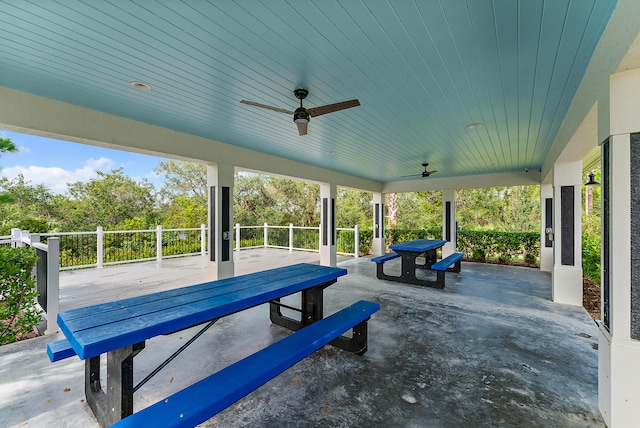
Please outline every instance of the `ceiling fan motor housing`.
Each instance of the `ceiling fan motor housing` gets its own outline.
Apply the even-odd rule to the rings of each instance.
[[[308,122],[310,117],[306,110],[302,107],[300,107],[295,110],[293,117],[293,121],[297,123],[299,120],[303,120]]]
[[[306,89],[299,88],[294,90],[294,94],[298,99],[302,100],[306,98],[308,94],[308,90]]]

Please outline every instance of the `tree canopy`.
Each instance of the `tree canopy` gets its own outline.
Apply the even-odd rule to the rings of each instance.
[[[0,205],[0,234],[6,234],[13,226],[37,232],[94,230],[101,225],[105,230],[126,229],[149,229],[159,225],[169,228],[192,228],[207,223],[206,165],[171,160],[161,162],[153,171],[165,177],[163,188],[158,189],[146,179],[138,180],[125,176],[122,168],[97,173],[96,177],[86,182],[69,183],[66,194],[56,194],[41,184],[35,185],[19,176],[14,179],[0,178],[0,192],[14,194],[13,202]],[[317,226],[320,221],[320,185],[252,173],[236,172],[234,187],[234,221],[243,225],[259,225],[265,222],[274,225]],[[539,194],[538,185],[506,188],[466,189],[456,191],[457,219],[464,229],[508,231],[534,231],[539,229]],[[442,204],[440,191],[399,193],[387,196],[389,227],[412,229],[429,229],[442,227]],[[337,192],[337,227],[372,228],[372,193],[338,187]]]
[[[0,155],[7,153],[13,153],[17,151],[17,148],[10,138],[0,137]],[[4,203],[12,201],[13,199],[11,194],[7,192],[0,192],[0,203]]]

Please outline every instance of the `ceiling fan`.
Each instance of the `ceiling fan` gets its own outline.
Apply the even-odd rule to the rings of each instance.
[[[427,171],[427,166],[430,165],[426,162],[424,162],[421,164],[424,168],[424,171],[420,174],[411,175],[403,176],[400,177],[410,177],[419,176],[423,178],[427,178],[428,177],[432,174],[437,172],[437,170]]]
[[[300,135],[306,135],[310,117],[314,117],[353,107],[360,106],[358,99],[351,100],[323,106],[307,109],[303,107],[302,100],[306,98],[308,94],[308,90],[299,88],[294,90],[294,94],[300,101],[300,107],[293,111],[291,111],[246,100],[240,100],[241,103],[253,106],[293,115],[293,120],[296,124]]]

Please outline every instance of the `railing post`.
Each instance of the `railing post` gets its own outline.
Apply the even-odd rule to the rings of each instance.
[[[235,231],[236,241],[235,240],[236,246],[236,251],[239,252],[241,247],[240,238],[240,234],[241,228],[239,223],[236,223]]]
[[[205,224],[201,224],[201,255],[206,255],[206,226]]]
[[[19,247],[23,246],[21,239],[22,234],[20,229],[18,228],[12,228],[11,231],[12,239],[11,237],[13,247]]]
[[[318,235],[319,239],[318,244],[318,252],[319,254],[322,247],[322,223],[320,223],[318,227]]]
[[[156,243],[157,261],[160,262],[162,261],[162,227],[161,225],[157,225],[156,230]]]
[[[264,248],[267,248],[268,244],[268,225],[265,221],[264,226],[264,234],[263,232],[264,238]]]
[[[21,234],[20,241],[21,245],[19,246],[24,246],[25,242],[28,246],[30,243],[30,234],[29,230],[21,230]]]
[[[293,244],[294,230],[293,225],[294,224],[290,223],[289,228],[289,253],[292,253],[293,251]]]
[[[97,235],[96,254],[97,262],[96,260],[97,268],[104,268],[104,232],[102,226],[98,226],[96,230]]]
[[[354,227],[354,249],[355,255],[354,253],[354,258],[358,258],[359,256],[359,226],[356,224]]]
[[[45,334],[55,333],[60,330],[57,324],[57,318],[59,310],[59,261],[60,238],[56,237],[47,238],[47,264],[46,268],[47,284],[47,298],[46,311],[47,325],[45,330]]]

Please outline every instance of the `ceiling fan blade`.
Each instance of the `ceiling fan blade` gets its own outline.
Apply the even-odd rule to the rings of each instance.
[[[312,117],[314,117],[329,113],[354,107],[359,106],[360,104],[358,99],[351,100],[342,102],[313,108],[307,108],[307,113]]]
[[[288,114],[293,115],[294,113],[295,112],[283,109],[282,109],[275,107],[257,103],[255,102],[244,100],[240,100],[241,103],[257,107],[268,109],[274,111]]]
[[[301,120],[300,121],[296,121],[296,123],[299,133],[300,136],[306,135],[307,134],[308,124],[310,122]]]
[[[399,176],[399,178],[415,177],[419,177],[422,175],[420,174],[411,174],[413,175],[409,175]]]
[[[433,171],[428,171],[428,174],[432,174],[438,172],[437,170],[431,170]]]

